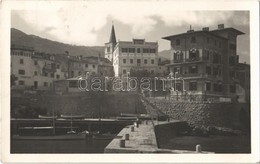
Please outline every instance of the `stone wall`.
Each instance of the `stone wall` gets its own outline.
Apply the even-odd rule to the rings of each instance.
[[[24,112],[28,111],[28,115],[31,115],[29,118],[39,116],[37,114],[33,115],[31,114],[35,112],[42,111],[39,114],[43,114],[52,115],[53,110],[56,114],[79,115],[84,115],[91,117],[99,117],[100,114],[102,118],[103,117],[113,117],[118,116],[122,113],[129,113],[133,114],[138,113],[146,113],[146,112],[137,94],[127,94],[118,92],[116,93],[77,93],[64,95],[48,94],[43,94],[41,95],[37,94],[33,94],[21,95],[17,97],[11,97],[11,111],[12,117],[19,117],[19,112],[17,111],[22,111],[25,116],[27,115]]]
[[[249,121],[250,123],[250,104],[246,103],[219,103],[197,102],[180,102],[171,100],[159,99],[150,98],[149,101],[157,107],[158,109],[167,114],[174,119],[186,121],[192,125],[197,126],[206,126],[206,127],[210,126],[225,127],[238,129],[241,128],[250,128]]]

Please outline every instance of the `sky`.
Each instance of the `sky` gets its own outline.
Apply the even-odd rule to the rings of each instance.
[[[158,41],[159,47],[159,51],[170,49],[170,42],[166,40],[162,39],[162,37],[186,32],[191,26],[195,31],[200,30],[204,27],[208,27],[212,30],[216,29],[218,24],[225,24],[225,27],[233,27],[245,33],[245,34],[238,37],[237,51],[240,58],[240,62],[250,63],[249,52],[249,11],[235,11],[227,10],[223,11],[217,10],[211,11],[199,10],[195,11],[173,10],[171,6],[166,3],[118,3],[116,6],[108,3],[62,3],[54,8],[46,10],[13,10],[11,14],[11,27],[16,28],[28,34],[36,35],[48,39],[74,45],[93,46],[104,46],[104,43],[108,42],[111,30],[112,22],[114,24],[117,40],[131,41],[134,38],[145,38],[146,41]]]

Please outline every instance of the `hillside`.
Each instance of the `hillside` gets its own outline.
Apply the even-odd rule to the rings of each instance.
[[[166,59],[170,60],[170,56],[171,52],[170,51],[172,50],[164,50],[160,52],[158,52],[158,56]]]
[[[13,28],[11,28],[11,44],[21,45],[25,46],[32,47],[36,50],[35,51],[48,53],[55,54],[60,54],[66,52],[64,51],[68,51],[70,55],[77,56],[81,56],[79,55],[86,56],[98,56],[100,53],[104,58],[104,46],[76,46],[62,43],[46,39],[33,35],[29,35],[17,29]]]

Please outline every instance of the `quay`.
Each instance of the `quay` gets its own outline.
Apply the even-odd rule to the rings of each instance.
[[[140,124],[130,125],[127,126],[120,131],[116,138],[112,140],[104,150],[104,153],[162,153],[183,154],[202,153],[206,154],[214,152],[209,152],[201,151],[201,149],[200,145],[198,145],[193,149],[197,151],[181,150],[162,149],[157,145],[159,145],[157,137],[155,133],[155,127],[158,126],[165,126],[163,125],[169,126],[169,124],[173,124],[181,122],[181,121],[172,122],[168,123],[164,122],[163,124],[154,125],[153,121],[149,120],[151,121],[145,121]],[[155,123],[158,121],[154,121]]]

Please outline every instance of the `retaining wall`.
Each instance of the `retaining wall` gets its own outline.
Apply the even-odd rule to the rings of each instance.
[[[155,99],[151,98],[148,100],[158,108],[158,109],[167,114],[174,119],[185,121],[195,126],[213,126],[233,128],[243,128],[250,129],[250,104],[246,103],[219,103],[197,102],[181,102],[169,100],[159,99]]]

